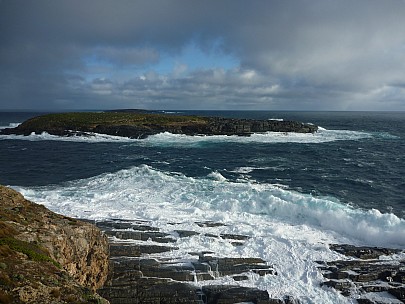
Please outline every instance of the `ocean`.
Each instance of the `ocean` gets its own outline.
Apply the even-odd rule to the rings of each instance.
[[[148,220],[163,231],[171,232],[175,229],[200,229],[195,222],[210,221],[226,224],[209,228],[213,234],[228,233],[244,234],[251,237],[245,245],[237,247],[199,236],[180,239],[177,245],[186,257],[189,251],[211,250],[220,255],[237,257],[252,256],[271,261],[279,275],[262,277],[242,283],[269,291],[270,295],[279,296],[287,293],[301,298],[306,295],[309,303],[343,303],[347,300],[334,291],[320,286],[322,279],[315,262],[321,260],[326,261],[342,258],[339,254],[330,250],[328,244],[346,244],[405,248],[405,112],[277,112],[255,111],[177,111],[182,114],[260,119],[295,120],[320,126],[319,132],[312,134],[276,133],[254,134],[249,137],[225,136],[188,136],[163,133],[140,140],[101,135],[89,137],[59,137],[46,134],[23,136],[7,135],[0,136],[0,183],[20,191],[27,199],[44,205],[53,211],[69,216],[96,220],[111,219],[127,219]],[[0,112],[0,128],[13,126],[41,113],[26,113]]]

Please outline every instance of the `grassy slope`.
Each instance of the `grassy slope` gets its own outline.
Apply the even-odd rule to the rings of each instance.
[[[51,128],[76,127],[93,128],[99,124],[112,126],[119,125],[138,126],[155,125],[170,126],[177,125],[183,125],[204,124],[207,122],[204,118],[192,116],[180,116],[160,114],[133,113],[113,112],[72,112],[70,113],[63,113],[42,115],[28,120],[20,126],[24,128]]]

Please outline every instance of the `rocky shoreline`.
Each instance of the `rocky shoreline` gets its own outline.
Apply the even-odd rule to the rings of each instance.
[[[382,257],[389,257],[402,252],[401,250],[371,247],[357,247],[350,245],[336,245],[329,246],[334,250],[346,256],[353,257],[349,260],[342,260],[327,262],[319,262],[321,272],[326,280],[323,285],[338,290],[344,295],[348,297],[358,294],[357,302],[362,304],[385,303],[389,298],[389,303],[405,303],[405,260],[398,262],[393,262]],[[380,303],[377,298],[381,298]]]
[[[7,135],[13,134],[18,135],[29,135],[33,133],[39,134],[46,132],[52,135],[65,136],[91,136],[91,133],[95,133],[139,139],[143,139],[151,135],[166,132],[193,136],[202,135],[208,136],[217,135],[226,135],[249,136],[254,133],[274,132],[315,133],[318,129],[316,125],[292,121],[266,120],[236,119],[216,117],[182,116],[163,114],[158,114],[131,112],[106,112],[100,113],[82,112],[80,113],[70,113],[50,114],[37,117],[28,120],[14,128],[8,128],[0,130],[0,134]]]
[[[109,236],[111,271],[107,283],[98,292],[113,304],[151,303],[187,303],[210,304],[252,303],[269,304],[304,303],[288,294],[281,298],[272,298],[267,291],[249,287],[242,283],[263,276],[279,276],[270,261],[265,261],[257,257],[219,257],[213,251],[190,252],[191,257],[186,258],[176,255],[176,243],[178,239],[198,236],[225,240],[234,246],[241,246],[249,240],[249,236],[236,234],[226,234],[214,235],[208,232],[210,227],[220,226],[225,224],[212,222],[201,222],[195,223],[201,228],[207,228],[207,233],[190,230],[176,230],[175,225],[172,232],[164,233],[150,223],[143,221],[128,221],[118,220],[93,222]],[[319,261],[319,270],[324,276],[323,288],[333,288],[352,301],[360,303],[403,303],[405,299],[405,260],[393,263],[388,257],[401,253],[401,250],[371,247],[357,247],[349,245],[330,245],[331,250],[341,253],[346,259],[335,261]],[[217,284],[219,280],[227,284]]]
[[[157,228],[144,221],[133,221],[113,220],[93,223],[109,236],[111,271],[109,279],[103,288],[98,290],[99,294],[106,298],[113,304],[148,303],[196,303],[203,304],[220,303],[224,304],[248,302],[257,303],[295,303],[292,298],[287,296],[283,299],[270,299],[267,291],[241,286],[237,283],[248,280],[252,276],[278,275],[268,262],[256,257],[233,258],[229,257],[218,257],[213,251],[190,252],[191,258],[175,257],[177,239],[195,236],[200,233],[189,230],[175,230],[171,233],[163,233]],[[244,235],[230,234],[212,235],[208,234],[204,235],[213,238],[221,238],[228,241],[235,246],[241,246],[249,237]],[[202,229],[225,224],[209,222],[196,223]],[[230,285],[219,285],[211,282],[225,277],[229,278]],[[168,258],[166,254],[172,252],[174,257]]]
[[[113,219],[100,221],[79,220],[56,214],[48,210],[44,206],[35,204],[24,199],[20,193],[0,185],[0,303],[76,303],[121,304],[144,303],[148,304],[167,303],[226,304],[237,303],[280,304],[308,302],[307,295],[292,296],[287,294],[277,297],[272,296],[270,291],[254,288],[250,282],[266,277],[275,277],[284,274],[276,272],[277,266],[256,256],[219,256],[214,250],[181,252],[178,247],[182,239],[195,237],[213,241],[219,241],[229,246],[242,246],[251,239],[248,235],[227,233],[213,234],[214,229],[227,226],[219,222],[195,222],[195,229],[184,230],[184,226],[172,223],[172,231],[162,231],[149,221]],[[340,254],[341,259],[334,261],[320,261],[316,262],[325,281],[320,285],[326,290],[335,290],[354,303],[405,303],[405,259],[403,250],[372,247],[358,247],[350,245],[332,244],[329,248]]]

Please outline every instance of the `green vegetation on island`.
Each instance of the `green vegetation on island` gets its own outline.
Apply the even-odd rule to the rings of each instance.
[[[33,133],[39,134],[45,132],[54,135],[64,136],[77,135],[90,135],[87,133],[96,133],[140,139],[156,134],[164,132],[169,132],[175,134],[181,134],[193,136],[198,135],[228,135],[249,136],[253,133],[278,132],[313,133],[319,130],[317,126],[294,121],[286,121],[241,119],[217,117],[188,116],[125,111],[112,111],[110,112],[78,112],[51,114],[44,115],[32,118],[26,121],[17,127],[0,130],[0,134],[8,134],[29,135]]]
[[[202,117],[159,114],[145,113],[123,112],[70,112],[66,113],[62,113],[48,114],[32,118],[23,123],[26,128],[60,128],[64,127],[79,128],[93,128],[99,125],[110,126],[119,126],[123,125],[130,126],[158,125],[165,126],[199,124],[206,124],[208,120]]]

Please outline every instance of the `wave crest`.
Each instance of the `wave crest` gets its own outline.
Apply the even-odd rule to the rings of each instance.
[[[82,180],[75,181],[63,186],[51,186],[26,189],[22,188],[17,189],[30,199],[43,204],[60,213],[76,217],[107,218],[142,218],[147,220],[180,221],[191,216],[194,220],[228,221],[236,225],[242,217],[254,217],[255,225],[265,227],[271,222],[289,226],[304,225],[329,233],[335,237],[350,240],[354,243],[390,247],[405,247],[405,221],[393,214],[381,212],[375,209],[369,210],[357,209],[341,203],[337,199],[328,197],[318,197],[293,191],[270,184],[258,184],[250,182],[230,182],[217,172],[213,172],[206,178],[192,178],[179,174],[175,175],[155,170],[146,165]]]

